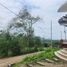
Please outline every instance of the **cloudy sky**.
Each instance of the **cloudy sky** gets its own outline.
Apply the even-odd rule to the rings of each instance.
[[[35,35],[43,37],[49,39],[51,38],[50,30],[51,22],[52,20],[52,29],[53,27],[52,34],[53,34],[52,37],[54,39],[61,39],[61,31],[62,33],[62,38],[64,38],[64,27],[59,25],[58,23],[58,19],[67,13],[58,13],[57,11],[60,6],[67,1],[67,0],[0,0],[0,28],[3,29],[1,28],[5,29],[6,26],[13,17],[15,17],[15,15],[3,7],[2,4],[8,8],[16,14],[20,13],[18,12],[24,7],[22,6],[26,6],[33,16],[39,16],[43,19],[39,21],[41,22],[38,22],[35,24],[33,26],[35,30]]]

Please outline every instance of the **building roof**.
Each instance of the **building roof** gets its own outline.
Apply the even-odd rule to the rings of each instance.
[[[65,2],[58,10],[58,12],[67,12],[67,2]]]

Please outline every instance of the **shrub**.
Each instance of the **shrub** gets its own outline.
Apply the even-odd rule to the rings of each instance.
[[[40,53],[36,55],[34,55],[30,57],[26,57],[21,63],[27,63],[39,60],[47,58],[49,59],[53,59],[54,55],[54,51],[60,50],[57,48],[49,48],[47,49],[43,52]]]

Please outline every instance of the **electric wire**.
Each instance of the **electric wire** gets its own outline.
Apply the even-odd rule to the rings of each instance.
[[[9,11],[16,16],[19,16],[11,10],[3,4],[1,2],[0,5]]]

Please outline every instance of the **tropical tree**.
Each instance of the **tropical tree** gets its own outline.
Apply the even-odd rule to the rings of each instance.
[[[29,45],[30,41],[31,40],[34,33],[34,29],[33,29],[32,25],[37,22],[40,18],[38,17],[34,17],[29,13],[27,9],[23,9],[25,10],[19,12],[18,16],[14,18],[10,24],[8,25],[8,29],[11,30],[12,29],[13,30],[14,28],[14,31],[18,31],[19,35],[21,33],[25,36],[27,36],[28,43],[28,47],[30,44]]]

